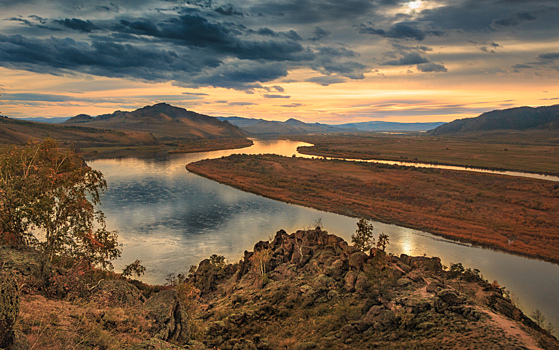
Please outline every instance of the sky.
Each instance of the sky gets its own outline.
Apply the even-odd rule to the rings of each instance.
[[[0,114],[14,118],[33,117],[68,117],[83,113],[94,116],[120,110],[130,111],[148,105],[163,102],[213,116],[235,116],[282,121],[293,117],[303,121],[335,124],[376,120],[406,122],[446,122],[496,109],[559,104],[559,0],[196,0],[126,0],[92,1],[68,0],[0,0]]]

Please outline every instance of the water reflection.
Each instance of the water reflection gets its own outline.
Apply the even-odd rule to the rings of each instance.
[[[309,228],[320,218],[327,230],[350,241],[350,237],[356,228],[356,219],[303,207],[283,203],[233,189],[190,173],[184,168],[187,163],[207,158],[221,157],[236,153],[272,153],[288,156],[296,153],[296,148],[304,143],[285,140],[261,141],[255,139],[255,145],[246,149],[187,154],[171,155],[156,159],[140,160],[136,159],[96,160],[88,163],[94,168],[103,172],[108,183],[108,189],[102,199],[108,227],[120,231],[120,240],[124,245],[122,258],[115,263],[115,268],[119,270],[136,259],[141,259],[148,270],[144,280],[149,283],[164,283],[166,274],[188,271],[188,267],[213,254],[223,255],[231,262],[238,261],[242,257],[244,250],[251,249],[258,240],[266,240],[281,228],[291,233],[298,229]],[[559,266],[494,251],[456,243],[419,231],[381,223],[374,223],[375,233],[386,232],[390,237],[389,253],[398,254],[439,256],[448,267],[452,262],[461,262],[466,266],[480,269],[487,279],[496,280],[517,294],[528,313],[538,307],[553,324],[559,325],[559,298],[555,295],[559,287]]]

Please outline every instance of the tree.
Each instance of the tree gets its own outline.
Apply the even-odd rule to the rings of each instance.
[[[50,261],[56,258],[76,258],[104,268],[112,268],[111,260],[120,256],[121,250],[117,240],[117,231],[107,231],[103,213],[99,210],[95,210],[95,206],[100,203],[100,194],[106,187],[106,183],[101,172],[91,169],[74,150],[61,150],[55,140],[48,138],[41,142],[30,142],[24,147],[10,146],[0,151],[0,237],[16,243],[34,245],[43,251]]]
[[[369,223],[367,219],[361,218],[357,224],[358,229],[356,230],[356,234],[351,236],[351,239],[355,247],[364,252],[368,251],[372,248],[374,244],[373,231],[373,225]]]
[[[383,250],[381,251],[385,251],[386,248],[389,243],[389,236],[383,232],[384,233],[379,234],[377,245],[377,248]]]

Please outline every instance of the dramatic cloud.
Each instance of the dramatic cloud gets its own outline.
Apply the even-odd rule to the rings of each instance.
[[[493,21],[494,25],[507,27],[508,26],[517,26],[521,24],[523,22],[536,20],[537,18],[529,13],[525,12],[521,12],[523,13],[518,13],[510,17],[503,19]]]
[[[422,72],[447,72],[447,68],[444,65],[430,62],[432,63],[426,63],[417,65],[417,69]]]
[[[404,66],[414,65],[419,64],[426,63],[430,62],[426,58],[415,52],[411,52],[413,53],[408,53],[404,56],[398,59],[386,61],[381,63],[381,65]]]
[[[440,31],[431,30],[425,31],[418,28],[412,24],[404,23],[397,23],[388,30],[378,29],[364,25],[357,26],[359,34],[367,34],[378,35],[386,38],[415,40],[420,41],[424,40],[426,36],[431,35],[438,36],[442,36],[444,32]]]

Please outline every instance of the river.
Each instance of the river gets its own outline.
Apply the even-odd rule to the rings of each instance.
[[[299,229],[312,228],[319,219],[324,229],[349,241],[351,234],[355,232],[357,219],[300,206],[280,202],[237,190],[188,172],[185,168],[186,164],[203,159],[221,157],[236,153],[254,154],[271,153],[287,156],[298,154],[297,147],[306,143],[286,140],[255,140],[255,145],[242,149],[186,154],[176,154],[154,159],[101,159],[87,162],[92,168],[102,171],[109,187],[102,197],[102,209],[106,216],[107,228],[119,230],[119,239],[123,244],[123,255],[114,265],[117,271],[138,258],[148,270],[142,280],[148,283],[164,283],[167,274],[187,272],[188,268],[213,254],[224,255],[230,263],[237,261],[260,240],[266,240],[274,236],[276,231],[283,229],[290,233]],[[460,262],[467,267],[480,269],[483,276],[491,281],[496,280],[517,298],[526,314],[538,308],[557,327],[559,323],[559,265],[458,243],[420,231],[373,221],[375,235],[384,232],[390,236],[389,253],[398,254],[438,256],[447,267],[452,263]]]

